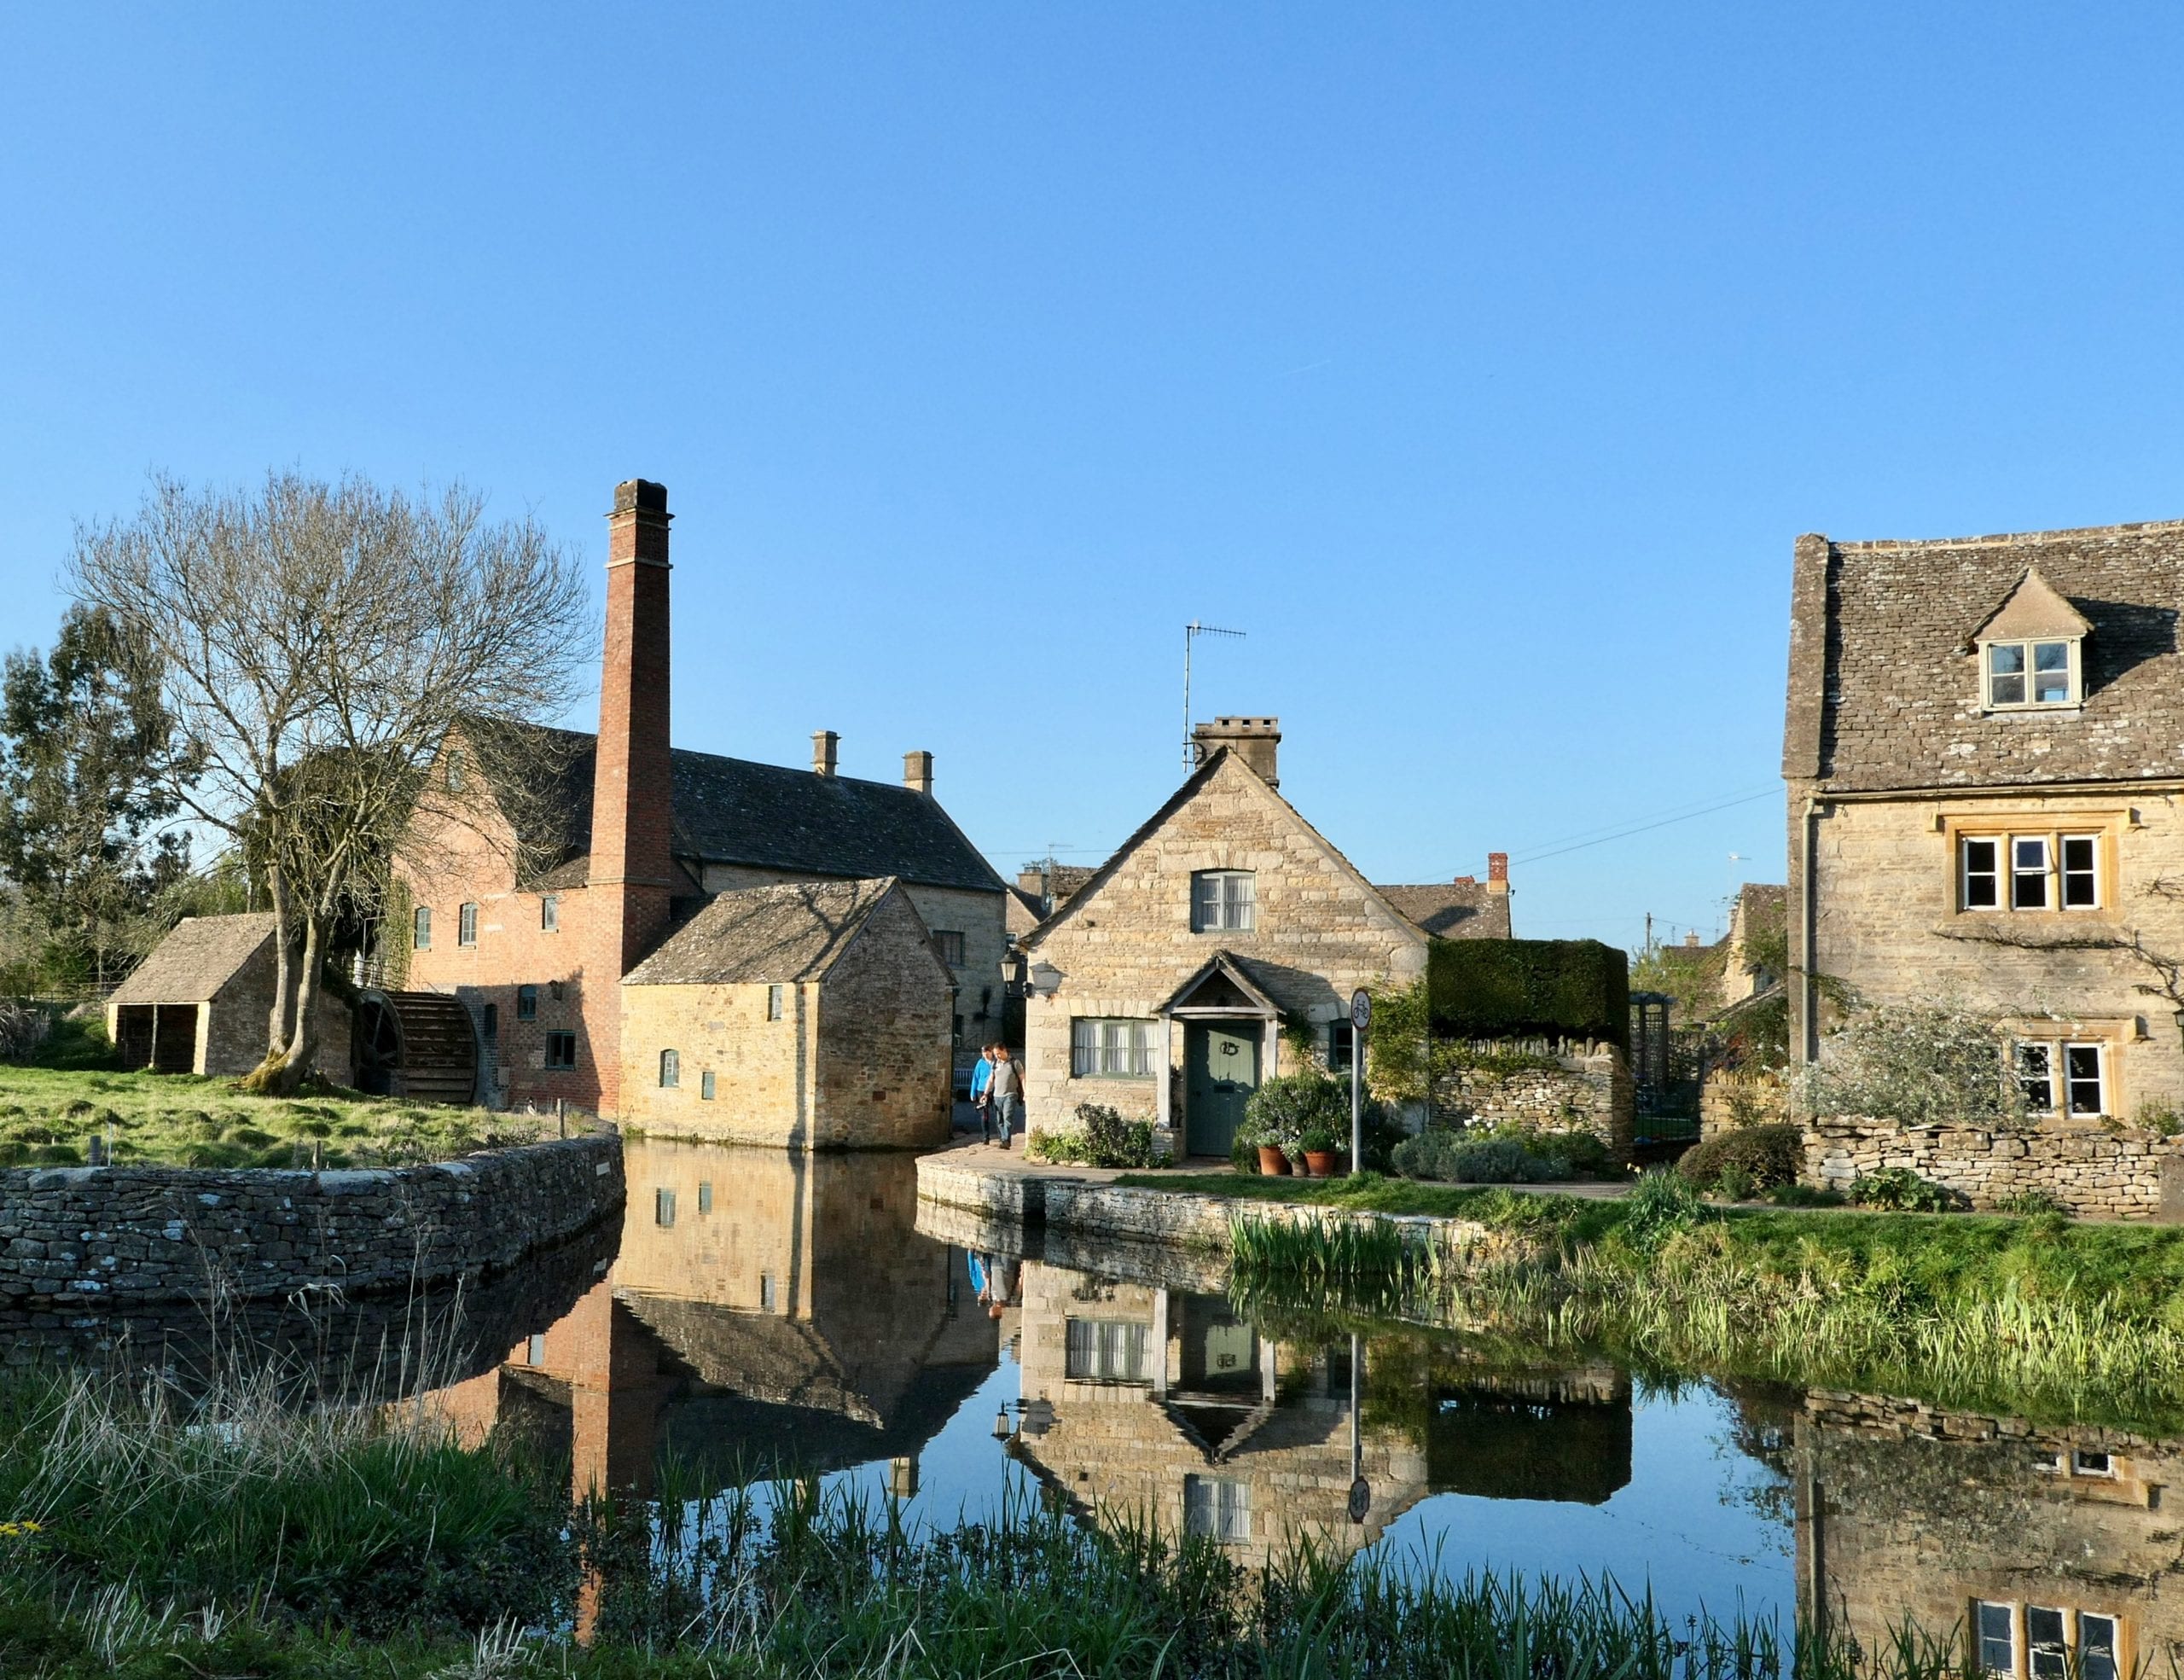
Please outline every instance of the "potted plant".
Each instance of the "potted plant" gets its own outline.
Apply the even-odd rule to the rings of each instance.
[[[1309,1068],[1296,1073],[1275,1076],[1263,1081],[1249,1099],[1244,1118],[1261,1150],[1262,1172],[1280,1174],[1292,1171],[1292,1163],[1302,1163],[1307,1131],[1324,1132],[1330,1149],[1347,1125],[1347,1089],[1319,1070]]]
[[[1322,1120],[1313,1122],[1304,1128],[1298,1139],[1306,1175],[1314,1177],[1333,1177],[1339,1170],[1342,1154],[1342,1142],[1332,1125]]]
[[[1256,1148],[1258,1172],[1263,1176],[1288,1176],[1292,1170],[1288,1154],[1276,1131],[1263,1121],[1247,1120],[1239,1129],[1239,1142],[1249,1148]]]

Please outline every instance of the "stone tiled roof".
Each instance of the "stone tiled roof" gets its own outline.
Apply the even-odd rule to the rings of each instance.
[[[2184,604],[2184,520],[1923,542],[1833,543],[1821,536],[1798,539],[1794,578],[1785,775],[1837,792],[2184,778],[2184,654],[2179,651],[2176,619]],[[1984,714],[1973,637],[2033,570],[2089,625],[2082,647],[2084,703],[2079,709]]]
[[[718,894],[624,980],[624,985],[787,983],[822,978],[896,883],[892,877],[864,881],[786,883]]]
[[[935,799],[899,785],[813,772],[677,748],[671,753],[673,848],[677,857],[700,863],[733,864],[852,880],[890,875],[921,885],[1001,892],[1004,883]],[[584,878],[570,867],[589,852],[596,736],[575,731],[537,730],[553,750],[544,754],[555,785],[511,803],[522,807],[520,840],[543,879],[529,885],[579,885]]]
[[[1374,889],[1401,915],[1430,935],[1449,939],[1508,939],[1512,937],[1508,894],[1490,892],[1484,882],[1459,881],[1445,883],[1420,885],[1377,885]]]
[[[209,1002],[273,933],[276,920],[270,911],[184,919],[160,943],[108,1000],[114,1004],[183,1003]]]

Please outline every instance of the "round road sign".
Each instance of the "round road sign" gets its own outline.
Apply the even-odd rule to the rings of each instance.
[[[1350,1018],[1355,1029],[1362,1032],[1368,1028],[1372,1009],[1370,994],[1361,987],[1354,991],[1350,1003]]]

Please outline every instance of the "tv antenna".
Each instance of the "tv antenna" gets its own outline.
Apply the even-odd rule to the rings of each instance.
[[[1184,666],[1182,764],[1187,773],[1194,765],[1191,711],[1192,664],[1194,640],[1201,635],[1244,639],[1246,632],[1204,625],[1194,619],[1186,625],[1186,653]]]

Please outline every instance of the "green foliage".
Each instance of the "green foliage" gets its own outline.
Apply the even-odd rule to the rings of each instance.
[[[1835,1207],[1844,1205],[1844,1197],[1838,1192],[1793,1182],[1777,1186],[1769,1193],[1768,1199],[1778,1206],[1805,1208]]]
[[[2184,1116],[2181,1116],[2174,1105],[2165,1098],[2152,1097],[2140,1102],[2135,1116],[2135,1124],[2141,1129],[2163,1138],[2175,1136],[2184,1128]]]
[[[1623,1200],[1623,1217],[1618,1233],[1632,1247],[1644,1253],[1656,1250],[1669,1238],[1690,1228],[1705,1214],[1704,1205],[1687,1180],[1673,1171],[1654,1171],[1643,1175]]]
[[[2065,1206],[2048,1192],[2036,1189],[2025,1189],[2000,1198],[1993,1204],[1993,1212],[2019,1216],[2069,1216],[2069,1211]]]
[[[1571,1176],[1565,1165],[1532,1150],[1517,1137],[1462,1132],[1435,1126],[1396,1146],[1392,1158],[1394,1168],[1406,1177],[1430,1180],[1478,1183],[1547,1183],[1565,1179]]]
[[[1439,1036],[1479,1039],[1536,1036],[1627,1043],[1629,1030],[1629,968],[1625,954],[1594,940],[1561,941],[1476,939],[1433,941],[1430,951],[1427,980],[1432,1030]]]
[[[1847,1198],[1855,1206],[1902,1212],[1943,1212],[1964,1205],[1962,1198],[1944,1187],[1925,1179],[1907,1167],[1883,1167],[1854,1179]]]
[[[1994,1020],[1954,1004],[1876,1004],[1858,1008],[1826,1042],[1821,1062],[1805,1072],[1803,1083],[1805,1101],[1815,1114],[1896,1120],[1908,1125],[2009,1125],[2023,1120],[2023,1096],[2010,1068],[2008,1043]]]
[[[1151,1121],[1127,1119],[1110,1106],[1086,1103],[1077,1106],[1074,1127],[1045,1129],[1032,1136],[1025,1148],[1031,1159],[1107,1168],[1141,1169],[1165,1166],[1170,1158],[1165,1152],[1156,1152]]]
[[[1802,1136],[1796,1125],[1780,1123],[1740,1127],[1720,1132],[1691,1148],[1678,1160],[1676,1171],[1686,1182],[1701,1189],[1714,1189],[1732,1173],[1738,1178],[1740,1200],[1754,1191],[1768,1191],[1795,1181],[1803,1165]]]
[[[1314,1067],[1265,1079],[1248,1099],[1240,1136],[1247,1135],[1254,1144],[1269,1144],[1293,1153],[1305,1148],[1307,1136],[1347,1141],[1350,1126],[1350,1092],[1347,1082],[1338,1080]]]

